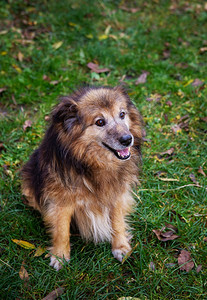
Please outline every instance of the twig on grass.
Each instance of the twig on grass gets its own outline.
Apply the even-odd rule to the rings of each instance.
[[[192,186],[202,188],[206,188],[197,184],[187,184],[189,185],[184,185],[176,188],[170,189],[139,189],[138,192],[149,191],[154,191],[159,192],[157,191],[164,192],[165,192],[177,190],[187,187],[191,187]]]
[[[7,263],[0,259],[1,262],[6,265],[10,268],[14,270],[16,270]]]

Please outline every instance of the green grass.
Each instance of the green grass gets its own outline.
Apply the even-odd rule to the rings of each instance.
[[[205,1],[170,1],[166,0],[142,1],[75,1],[65,0],[59,1],[47,0],[41,1],[5,0],[0,3],[1,20],[0,41],[0,88],[6,88],[0,95],[0,144],[0,195],[0,287],[2,299],[41,299],[58,287],[65,287],[61,299],[117,299],[121,297],[136,297],[142,299],[207,299],[207,243],[204,239],[207,235],[207,222],[206,177],[198,172],[200,166],[207,175],[206,154],[206,123],[203,119],[207,111],[207,85],[192,86],[192,82],[197,78],[207,82],[207,52],[206,29],[207,13]],[[134,236],[132,243],[135,247],[131,256],[122,265],[112,258],[110,245],[106,243],[95,246],[91,243],[87,244],[78,237],[72,236],[72,255],[70,264],[58,272],[49,267],[49,258],[45,258],[45,253],[39,257],[34,257],[35,250],[25,249],[12,242],[12,238],[27,241],[37,246],[45,247],[49,245],[49,237],[46,233],[40,215],[25,205],[20,189],[19,170],[30,154],[38,146],[47,124],[45,119],[59,95],[67,94],[83,83],[115,86],[123,79],[131,97],[143,115],[147,134],[143,149],[143,169],[140,180],[141,185],[137,192],[137,208],[130,220]],[[180,238],[173,241],[159,242],[152,230],[162,228],[167,221],[177,227]],[[183,249],[189,250],[196,267],[189,272],[180,271],[177,261],[178,252]],[[87,68],[87,62],[96,62],[101,66],[110,68],[110,73],[97,75]],[[149,72],[146,83],[136,86],[135,82],[144,69]],[[183,125],[181,118],[187,114],[186,127],[173,134],[172,128],[178,124]],[[30,277],[28,281],[22,280],[19,275],[22,262]],[[173,147],[174,151],[172,156],[159,154]],[[31,120],[33,124],[24,131],[23,127],[25,120]],[[147,98],[155,99],[155,93],[160,95],[160,101],[147,101]],[[194,174],[199,187],[190,179],[189,174]],[[140,8],[134,13],[125,10],[126,8]],[[201,263],[202,269],[198,274],[195,269]],[[162,181],[159,177],[172,179],[177,181]],[[148,267],[153,262],[155,268]]]

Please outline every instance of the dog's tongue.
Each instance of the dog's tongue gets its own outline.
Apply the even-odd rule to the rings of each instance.
[[[121,156],[128,156],[129,154],[129,148],[125,148],[124,150],[120,150],[118,151]]]

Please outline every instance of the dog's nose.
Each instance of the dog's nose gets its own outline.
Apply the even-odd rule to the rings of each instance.
[[[130,135],[123,135],[119,140],[120,143],[124,146],[129,146],[131,144],[132,140],[132,136]]]

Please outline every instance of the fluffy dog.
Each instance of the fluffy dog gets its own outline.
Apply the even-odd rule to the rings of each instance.
[[[111,88],[107,87],[88,87],[80,89],[70,96],[61,97],[59,104],[52,111],[50,125],[39,148],[31,155],[30,159],[22,169],[22,190],[28,201],[29,205],[40,211],[46,225],[49,229],[52,237],[51,258],[50,263],[57,271],[61,268],[64,260],[69,261],[70,257],[70,223],[74,221],[84,239],[96,242],[110,241],[112,245],[112,253],[115,258],[122,262],[123,257],[130,249],[128,228],[125,218],[132,210],[134,202],[130,192],[133,185],[137,183],[138,173],[141,157],[142,123],[141,116],[125,91],[120,87]]]

